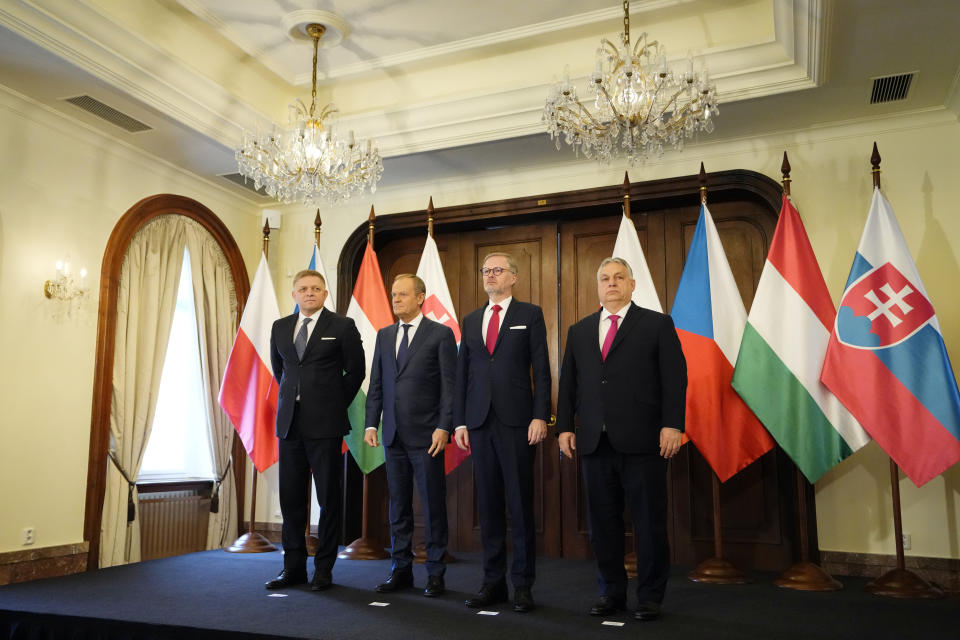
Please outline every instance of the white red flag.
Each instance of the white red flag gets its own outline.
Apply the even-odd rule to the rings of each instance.
[[[263,472],[278,460],[278,442],[276,436],[276,418],[278,387],[270,363],[270,336],[273,323],[281,317],[266,258],[262,255],[241,320],[239,329],[227,363],[219,395],[219,404],[232,422],[257,470]]]

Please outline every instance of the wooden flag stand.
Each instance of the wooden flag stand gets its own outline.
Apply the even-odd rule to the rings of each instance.
[[[714,556],[703,561],[688,575],[688,579],[695,582],[718,584],[743,584],[752,583],[753,579],[722,557],[722,546],[720,484],[718,476],[713,471],[712,476],[712,496],[714,543]],[[707,199],[706,175],[703,163],[701,163],[699,175],[701,205],[705,204]]]
[[[225,550],[235,553],[255,553],[275,551],[276,547],[263,536],[255,531],[255,522],[258,472],[256,467],[252,464],[251,505],[248,532],[242,535],[230,546]],[[268,220],[263,226],[263,255],[268,257],[270,228]]]
[[[775,586],[797,590],[823,592],[843,589],[843,585],[816,563],[810,562],[809,543],[809,514],[807,496],[808,482],[798,467],[796,471],[796,484],[800,561],[783,571],[774,581]],[[785,150],[781,167],[784,194],[789,198],[791,180],[790,175],[791,167]]]
[[[943,591],[927,582],[913,572],[905,568],[901,506],[899,484],[899,468],[891,457],[890,462],[890,474],[897,562],[896,567],[877,578],[865,587],[866,592],[878,595],[901,598],[917,598],[936,599],[944,597]],[[870,157],[874,188],[880,188],[880,166],[881,158],[875,141]]]
[[[371,513],[373,506],[370,502],[369,474],[364,474],[363,484],[362,517],[361,537],[353,541],[339,553],[337,557],[342,559],[365,560],[375,560],[388,558],[389,554],[385,550],[385,545],[379,535],[379,531],[375,532],[371,531],[369,526]],[[374,235],[375,213],[372,204],[368,220],[368,242],[372,248],[374,241]]]

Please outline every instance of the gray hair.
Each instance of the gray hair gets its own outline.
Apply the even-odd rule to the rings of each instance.
[[[619,264],[625,267],[630,278],[633,279],[633,271],[629,264],[625,259],[618,257],[608,257],[603,260],[600,265],[597,272],[597,279],[599,279],[602,269],[609,264],[614,263]]]
[[[418,294],[426,294],[425,282],[417,275],[409,273],[403,273],[396,276],[393,281],[393,285],[399,281],[405,279],[409,279],[413,280],[415,293]]]
[[[493,257],[504,257],[508,263],[509,270],[514,274],[518,274],[518,264],[511,254],[503,252],[494,252],[486,255],[481,263],[481,266],[485,264],[487,260]]]

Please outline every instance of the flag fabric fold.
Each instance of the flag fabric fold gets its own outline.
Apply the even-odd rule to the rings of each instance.
[[[433,237],[428,233],[416,274],[423,280],[426,286],[426,296],[421,310],[425,317],[449,327],[453,332],[458,348],[461,341],[461,333],[437,246]],[[445,473],[449,474],[469,455],[469,451],[463,451],[453,443],[452,438],[444,453]]]
[[[360,390],[348,409],[348,415],[352,430],[344,439],[345,446],[349,449],[362,472],[366,474],[384,463],[384,450],[382,446],[370,447],[363,440],[365,428],[365,408],[376,338],[378,330],[393,323],[393,316],[382,278],[378,261],[372,246],[368,243],[363,257],[346,316],[354,320],[361,337],[365,354],[365,377]]]
[[[634,223],[623,214],[613,250],[612,256],[622,258],[630,265],[636,284],[632,297],[632,301],[639,306],[662,313],[663,309],[656,291]]]
[[[258,471],[262,473],[278,460],[278,441],[276,435],[276,416],[278,396],[278,385],[273,375],[270,360],[270,336],[273,323],[281,317],[265,254],[262,256],[255,275],[238,330],[225,370],[219,396],[219,403],[238,433],[245,448]]]
[[[671,311],[687,363],[688,379],[686,414],[686,433],[722,482],[727,480],[773,447],[774,441],[730,384],[746,321],[746,312],[711,216],[703,204]]]
[[[829,340],[821,380],[843,403],[877,442],[917,486],[923,485],[960,460],[960,395],[935,313],[891,207],[879,188],[875,188],[868,217],[848,278]]]
[[[819,380],[835,314],[835,309],[799,214],[785,195],[779,219],[748,317],[732,381],[733,387],[810,482],[814,483],[827,471],[871,440],[857,420]]]

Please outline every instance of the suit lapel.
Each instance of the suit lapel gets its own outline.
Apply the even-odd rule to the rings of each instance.
[[[625,317],[619,325],[608,355],[614,351],[624,340],[626,335],[637,325],[644,310],[642,308],[631,302],[629,309]],[[598,327],[598,336],[599,334],[599,325]]]
[[[602,363],[602,354],[599,342],[598,341],[601,312],[599,311],[587,317],[587,324],[590,330],[590,334],[591,338],[590,342],[592,351],[595,353],[596,361]]]
[[[407,367],[418,349],[423,343],[429,333],[432,329],[430,321],[423,317],[412,339],[408,345],[407,357],[403,367],[398,369],[398,375],[402,373]],[[397,337],[395,331],[394,339]]]
[[[324,332],[332,320],[332,313],[324,309],[313,316],[316,323],[308,341],[303,358],[304,360],[312,350],[314,345],[321,340]]]
[[[380,348],[388,354],[386,357],[394,373],[397,373],[397,367],[396,352],[397,344],[396,340],[399,329],[399,325],[396,323],[390,325],[380,338],[383,342]]]
[[[494,353],[495,353],[502,341],[506,331],[509,331],[510,323],[519,312],[517,310],[516,299],[514,298],[509,305],[502,318],[498,332],[497,340],[494,349]]]

